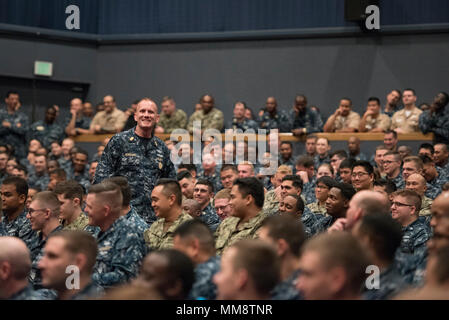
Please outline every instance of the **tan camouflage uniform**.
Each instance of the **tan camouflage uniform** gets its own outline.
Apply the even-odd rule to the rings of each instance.
[[[177,109],[174,114],[169,117],[163,113],[161,113],[160,118],[158,124],[160,126],[164,129],[164,133],[166,133],[171,134],[173,130],[180,128],[181,129],[185,129],[187,124],[187,117],[186,113],[182,110],[181,109]]]
[[[161,218],[152,224],[150,228],[145,231],[144,234],[145,243],[153,250],[167,249],[173,247],[173,234],[177,227],[186,221],[193,219],[189,214],[182,212],[169,228],[165,232],[164,229],[165,219]]]
[[[229,217],[224,220],[220,225],[215,233],[217,255],[221,255],[224,249],[229,246],[240,240],[247,239],[253,239],[257,238],[257,232],[261,225],[262,221],[266,218],[266,214],[262,211],[261,212],[242,225],[237,230],[237,226],[240,221],[240,218],[234,217]]]

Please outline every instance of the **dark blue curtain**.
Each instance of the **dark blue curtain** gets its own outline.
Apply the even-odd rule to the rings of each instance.
[[[54,29],[65,30],[65,8],[71,4],[79,5],[81,13],[81,32],[105,34],[163,33],[221,32],[232,31],[266,30],[335,27],[351,26],[355,24],[344,21],[344,0],[0,0],[0,23],[4,23]],[[425,24],[432,23],[449,23],[449,0],[380,0],[381,18],[381,25]]]

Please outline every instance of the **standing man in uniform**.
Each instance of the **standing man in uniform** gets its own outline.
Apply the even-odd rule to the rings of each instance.
[[[170,153],[164,142],[158,138],[154,136],[154,129],[159,120],[158,108],[155,102],[148,98],[144,98],[138,104],[136,112],[134,116],[138,124],[135,128],[119,133],[112,137],[105,149],[96,170],[94,181],[95,185],[105,179],[114,176],[123,176],[127,178],[133,192],[132,197],[131,204],[136,210],[139,215],[150,225],[156,220],[155,214],[151,205],[151,193],[157,181],[161,178],[176,178],[176,173],[173,164],[170,159]]]

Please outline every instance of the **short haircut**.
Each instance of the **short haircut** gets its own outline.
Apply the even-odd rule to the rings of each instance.
[[[442,146],[443,147],[443,151],[448,152],[449,150],[449,148],[447,144],[443,143],[436,143],[434,146],[434,147],[438,145],[438,146]]]
[[[182,171],[177,174],[177,178],[178,182],[184,179],[188,179],[191,180],[193,178],[190,172],[185,170],[183,171]]]
[[[214,198],[215,200],[220,199],[230,199],[230,190],[226,188],[224,188],[215,194]]]
[[[238,174],[238,170],[236,165],[230,164],[224,164],[220,170],[220,173],[227,170],[231,170],[235,173]]]
[[[434,164],[434,160],[430,157],[426,155],[423,155],[419,156],[421,159],[423,163],[423,165],[428,164]]]
[[[391,194],[397,190],[397,186],[396,185],[392,180],[383,178],[379,178],[381,179],[376,179],[373,184],[373,186],[376,186],[385,187],[385,190],[387,194]]]
[[[347,97],[344,97],[340,99],[340,101],[344,100],[349,101],[349,102],[352,107],[352,100],[351,99]]]
[[[61,168],[58,168],[56,169],[49,174],[52,175],[56,175],[57,178],[61,180],[66,180],[67,178],[67,174],[65,170]]]
[[[329,189],[335,186],[337,183],[334,179],[328,176],[324,176],[319,178],[318,178],[316,182],[316,185],[318,185],[318,183],[322,183],[328,187]]]
[[[28,194],[28,185],[26,180],[22,178],[14,176],[11,176],[4,179],[2,184],[5,185],[15,185],[16,191],[18,194],[19,195],[23,195],[27,196]]]
[[[369,264],[369,260],[359,242],[351,235],[345,232],[337,232],[333,233],[328,233],[320,234],[310,239],[303,247],[303,253],[309,251],[315,252],[319,254],[321,263],[326,270],[337,267],[342,267],[346,272],[346,287],[355,293],[359,293],[362,286],[366,278],[365,270]]]
[[[369,97],[368,100],[368,102],[374,101],[377,102],[378,105],[380,105],[380,101],[379,98],[375,97]]]
[[[314,167],[314,161],[312,157],[305,155],[303,155],[298,158],[296,162],[296,166],[301,166],[307,168]]]
[[[190,171],[188,172],[193,171],[196,173],[197,171],[197,169],[195,165],[193,164],[186,164],[182,163],[178,166],[178,170],[180,169],[184,169]]]
[[[213,193],[215,192],[214,187],[214,185],[209,180],[202,178],[200,178],[200,180],[199,178],[195,184],[195,186],[199,184],[200,185],[204,185],[208,186],[209,192],[209,193]]]
[[[421,208],[422,203],[422,199],[420,195],[414,191],[406,189],[402,190],[398,190],[392,194],[393,198],[399,196],[404,197],[411,201],[413,206],[415,207],[416,215],[418,215]]]
[[[339,159],[347,159],[348,157],[348,155],[346,151],[341,149],[335,151],[330,154],[330,158],[332,158],[334,156],[338,156]]]
[[[393,156],[394,156],[395,161],[398,161],[402,163],[402,159],[400,153],[395,151],[388,151],[388,152],[384,154],[384,157],[392,155]]]
[[[303,199],[299,196],[295,194],[289,194],[285,196],[285,198],[290,196],[291,197],[295,198],[296,202],[296,206],[295,208],[296,212],[304,212],[305,205]]]
[[[375,150],[377,151],[380,150],[390,150],[384,145],[378,145]]]
[[[279,281],[280,275],[280,265],[278,257],[272,246],[261,241],[252,239],[250,240],[246,239],[238,242],[229,247],[235,249],[235,255],[232,263],[235,271],[242,269],[246,270],[253,283],[256,290],[262,294],[269,294]]]
[[[9,96],[13,94],[15,95],[19,95],[19,93],[17,91],[13,90],[9,90],[6,94],[6,98],[7,98],[11,97]]]
[[[411,88],[407,88],[403,90],[403,92],[407,91],[411,91],[415,97],[416,95],[415,90]]]
[[[32,201],[38,201],[42,204],[47,208],[51,209],[53,218],[54,217],[58,217],[59,213],[60,203],[55,193],[51,191],[42,191],[37,193],[33,196]]]
[[[164,96],[161,101],[161,104],[167,101],[174,101],[174,100],[172,97],[168,96]]]
[[[403,163],[409,162],[413,162],[419,171],[420,168],[422,171],[423,167],[423,162],[420,157],[416,156],[408,156],[403,159]]]
[[[325,162],[325,163],[320,164],[317,169],[318,172],[319,168],[324,166],[328,167],[328,168],[332,175],[334,175],[334,170],[331,164]]]
[[[397,248],[400,246],[402,238],[402,227],[389,215],[381,213],[376,213],[368,215],[364,215],[361,219],[359,231],[362,235],[368,236],[370,244],[373,248],[376,255],[386,261],[393,262]]]
[[[282,174],[286,174],[291,175],[292,173],[293,172],[291,167],[287,165],[280,165],[276,171],[276,173]]]
[[[194,238],[198,239],[202,250],[210,254],[215,254],[215,245],[214,236],[212,232],[205,222],[197,218],[186,221],[178,226],[174,232],[174,237],[178,236],[183,239],[190,238]]]
[[[70,181],[65,181],[57,183],[55,187],[54,193],[57,195],[63,195],[65,199],[69,199],[73,200],[73,199],[77,198],[81,201],[79,202],[82,203],[84,193],[84,189],[83,188],[77,181],[73,180],[68,180]]]
[[[292,186],[298,189],[304,190],[303,189],[304,184],[302,180],[299,176],[295,175],[287,175],[282,178],[282,182],[287,181],[292,181]]]
[[[352,158],[347,158],[342,161],[340,165],[340,169],[347,168],[352,169],[353,164],[357,161],[356,160]]]
[[[16,165],[16,169],[19,171],[23,171],[25,174],[26,176],[28,173],[28,169],[23,165],[19,163]]]
[[[96,262],[96,258],[98,253],[98,248],[96,239],[92,235],[85,231],[77,230],[63,230],[50,235],[49,238],[58,237],[65,239],[65,249],[73,254],[84,254],[87,259],[86,268],[89,273],[92,273]]]
[[[118,185],[110,181],[102,181],[101,183],[95,184],[90,187],[88,191],[89,194],[95,194],[97,199],[101,199],[101,201],[107,204],[112,208],[113,208],[119,212],[122,206],[123,198],[120,188]]]
[[[398,135],[396,131],[392,130],[386,130],[385,132],[384,130],[384,135],[388,134],[392,134],[396,140],[398,137]]]
[[[316,141],[318,138],[319,137],[314,134],[308,134],[306,137],[306,141],[312,139],[314,139]]]
[[[176,202],[180,207],[182,204],[182,193],[180,185],[178,181],[174,179],[167,178],[163,178],[158,180],[155,186],[162,186],[162,193],[164,193],[164,195],[168,197],[174,194],[176,198]]]
[[[432,144],[428,143],[422,143],[419,147],[418,151],[420,149],[425,149],[430,151],[432,155],[434,152],[434,148]]]
[[[132,195],[131,188],[126,177],[120,176],[116,176],[106,179],[106,181],[110,181],[114,183],[120,187],[123,198],[123,201],[122,206],[124,207],[128,207],[130,203]]]
[[[87,160],[89,156],[87,151],[79,147],[78,147],[76,151],[76,154],[80,153],[81,154],[85,155]]]
[[[175,286],[178,280],[181,282],[182,288],[182,296],[186,298],[191,289],[195,280],[194,269],[193,263],[189,257],[183,253],[177,250],[171,249],[164,249],[149,254],[155,254],[159,255],[163,257],[167,260],[166,274],[169,279],[165,279],[171,286]]]
[[[257,178],[253,177],[247,178],[239,178],[234,181],[234,186],[237,186],[239,191],[242,195],[242,197],[247,197],[245,196],[251,195],[254,199],[255,205],[260,208],[262,208],[264,203],[264,189],[263,185]]]
[[[331,187],[339,189],[342,196],[347,200],[351,200],[354,195],[355,195],[356,191],[352,185],[347,183],[342,182],[338,183],[335,183],[335,185]]]
[[[372,164],[371,166],[370,162],[363,160],[359,160],[354,163],[352,167],[352,169],[353,171],[355,167],[359,167],[359,166],[364,168],[366,172],[370,175],[373,174],[374,170]]]
[[[283,141],[279,144],[281,145],[286,144],[290,146],[290,148],[294,149],[293,148],[293,146],[292,142],[288,141]]]
[[[279,216],[271,216],[265,219],[262,223],[261,227],[267,228],[269,237],[275,240],[283,239],[288,243],[291,253],[299,258],[301,248],[306,239],[306,236],[303,225],[301,221],[293,217],[285,215]]]

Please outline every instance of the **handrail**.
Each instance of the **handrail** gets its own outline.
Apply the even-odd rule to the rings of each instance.
[[[384,135],[383,133],[316,133],[316,136],[326,138],[330,141],[347,141],[352,136],[358,137],[362,141],[383,141]],[[401,141],[432,141],[434,137],[433,133],[428,134],[416,133],[410,133],[408,134],[398,134],[398,139]],[[81,135],[73,138],[77,142],[96,142],[101,143],[104,139],[112,137],[114,134],[101,134],[99,135]],[[281,133],[279,135],[281,141],[302,142],[305,142],[305,137],[298,137],[294,136],[290,133]],[[156,134],[160,139],[165,140],[170,138],[170,134]],[[192,139],[192,135],[179,135],[183,140]],[[266,140],[267,137],[259,134],[258,139]],[[245,135],[236,134],[235,137],[244,137]],[[225,140],[225,134],[222,134],[222,140]]]

